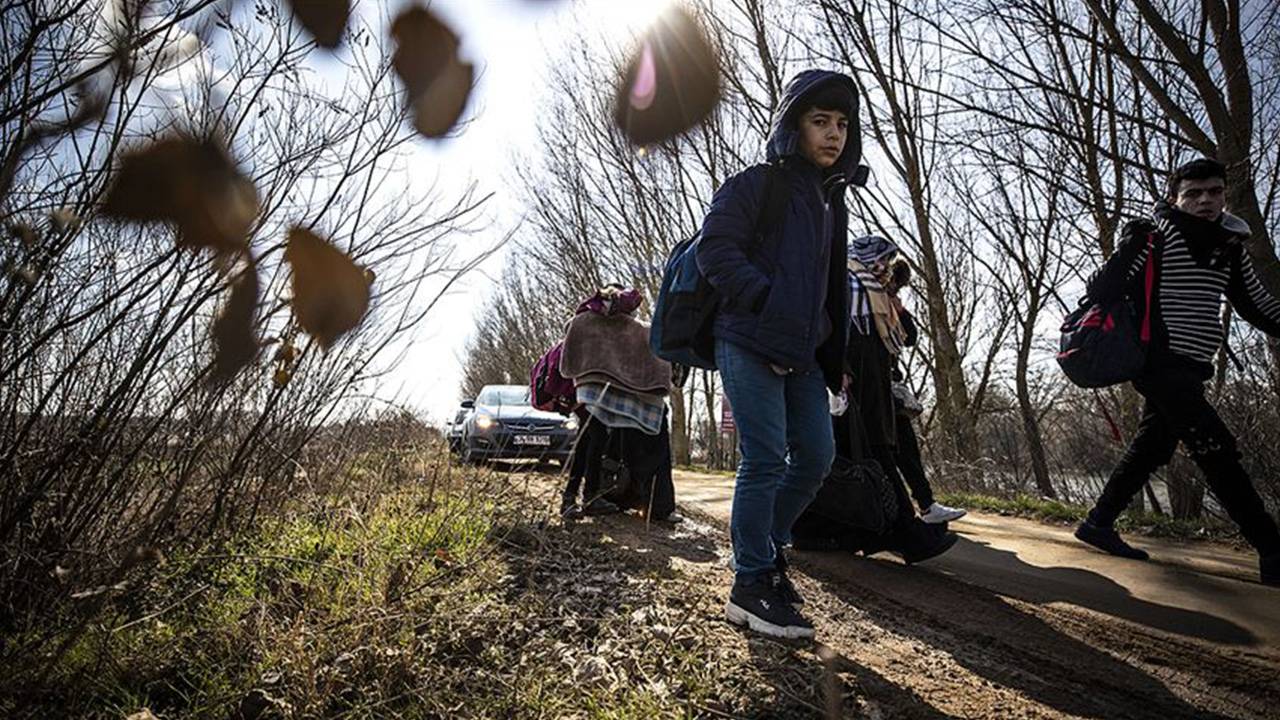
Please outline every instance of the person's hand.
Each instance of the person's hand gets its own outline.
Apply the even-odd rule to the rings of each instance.
[[[905,312],[901,299],[895,294],[890,294],[891,307],[899,314],[901,314]]]

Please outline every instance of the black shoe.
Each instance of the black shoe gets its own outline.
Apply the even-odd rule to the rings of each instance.
[[[727,621],[765,635],[787,639],[800,639],[813,638],[815,634],[812,624],[791,605],[782,595],[780,587],[783,581],[780,573],[774,571],[752,576],[736,578],[725,610]]]
[[[561,500],[560,511],[561,518],[567,520],[575,520],[583,516],[582,508],[577,503],[575,498],[568,495],[564,495]]]
[[[1085,519],[1074,532],[1076,538],[1089,545],[1115,556],[1144,561],[1149,559],[1149,554],[1145,551],[1134,547],[1125,542],[1113,528],[1098,526]]]
[[[1280,587],[1280,555],[1274,555],[1260,558],[1260,581],[1263,585]]]
[[[789,565],[783,550],[779,548],[776,552],[775,557],[775,567],[781,578],[779,589],[780,593],[785,601],[794,606],[804,605],[804,601],[789,578],[787,572]]]
[[[953,547],[958,540],[958,536],[954,533],[945,530],[945,526],[925,524],[919,521],[914,521],[900,551],[903,560],[909,565],[919,563],[941,555]]]
[[[614,503],[602,497],[597,497],[585,505],[583,509],[584,514],[589,515],[601,515],[612,514],[621,512],[621,508]]]

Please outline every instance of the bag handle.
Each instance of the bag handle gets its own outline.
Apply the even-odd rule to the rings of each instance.
[[[850,455],[855,454],[855,448],[859,457],[851,457],[850,460],[861,462],[871,459],[871,446],[859,403],[850,391],[846,390],[848,405],[845,415],[849,420],[850,428],[849,432],[850,448]],[[860,353],[859,357],[858,378],[863,377],[865,364],[865,355]]]

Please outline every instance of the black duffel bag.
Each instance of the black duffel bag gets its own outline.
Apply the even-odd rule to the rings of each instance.
[[[879,535],[889,532],[895,524],[899,511],[897,498],[883,469],[876,460],[868,459],[855,461],[837,455],[830,472],[808,510],[824,519],[853,529]]]

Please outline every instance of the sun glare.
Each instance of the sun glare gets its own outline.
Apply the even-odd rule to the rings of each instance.
[[[598,15],[602,25],[612,33],[622,36],[632,35],[643,31],[664,11],[675,4],[675,0],[597,0],[593,9]]]

